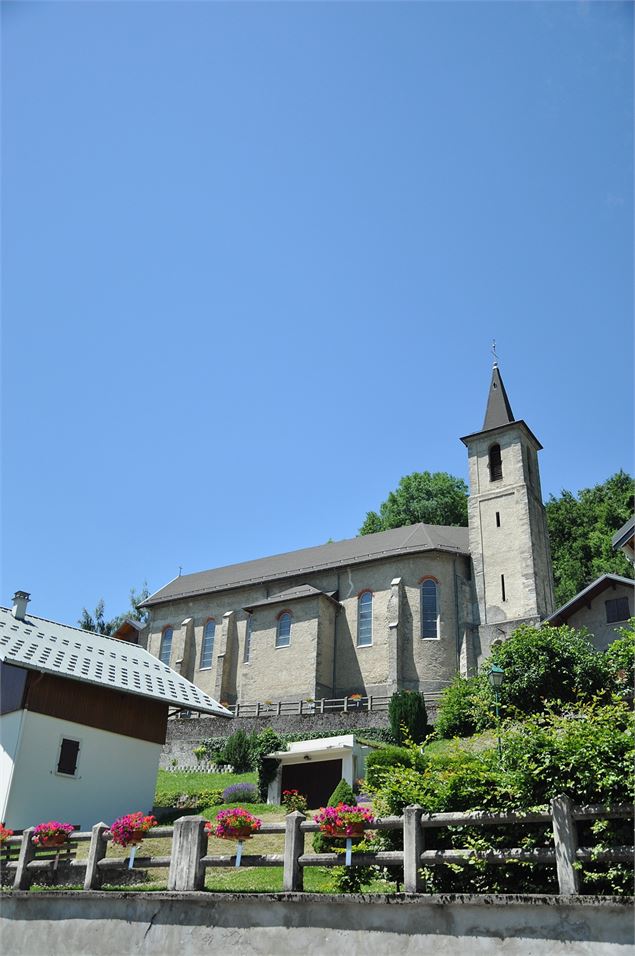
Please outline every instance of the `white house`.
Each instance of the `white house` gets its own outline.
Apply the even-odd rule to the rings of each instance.
[[[280,804],[283,791],[295,789],[307,797],[310,808],[325,806],[336,786],[343,778],[353,787],[354,781],[364,776],[366,758],[371,749],[359,743],[352,734],[290,743],[287,751],[277,751],[267,756],[279,761],[278,773],[268,787],[268,803]]]
[[[230,712],[141,647],[27,614],[28,593],[17,591],[12,609],[0,607],[0,820],[17,830],[54,818],[86,828],[100,820],[110,822],[122,813],[151,809],[161,751],[166,735],[168,711],[187,710],[227,718]]]

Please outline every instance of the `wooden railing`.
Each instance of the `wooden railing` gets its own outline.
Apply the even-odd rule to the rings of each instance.
[[[308,716],[332,713],[342,713],[363,711],[367,712],[384,713],[388,711],[390,696],[378,696],[373,695],[364,697],[349,697],[326,699],[286,701],[226,704],[227,709],[236,717],[248,718],[291,716]],[[435,704],[440,700],[441,692],[425,693],[426,703]],[[184,717],[199,718],[202,714],[189,711],[181,711],[170,715]]]
[[[403,881],[406,893],[419,893],[422,888],[421,867],[478,860],[493,864],[503,864],[514,861],[556,866],[560,895],[570,895],[579,893],[578,871],[575,865],[578,861],[628,862],[633,860],[633,846],[620,846],[601,850],[577,846],[576,822],[600,819],[623,819],[633,816],[632,804],[610,808],[602,806],[574,807],[566,796],[552,799],[548,811],[527,813],[426,813],[417,805],[406,807],[403,817],[379,818],[365,829],[379,831],[403,831],[403,850],[353,853],[351,860],[353,866],[377,865],[398,867],[403,870]],[[171,855],[162,857],[138,856],[133,861],[133,869],[168,868],[168,891],[203,890],[207,868],[237,866],[236,855],[208,854],[208,838],[205,831],[206,822],[202,817],[188,816],[176,820],[174,826],[152,828],[147,838],[172,837]],[[283,854],[243,855],[240,865],[250,867],[283,867],[283,891],[303,891],[304,868],[342,866],[342,853],[305,854],[305,836],[320,830],[319,825],[295,811],[279,823],[264,823],[255,835],[284,834]],[[431,828],[466,826],[503,826],[538,823],[551,823],[554,846],[531,849],[518,848],[474,849],[426,849],[426,835]],[[98,823],[88,832],[76,832],[71,837],[70,843],[90,842],[86,860],[69,859],[68,867],[82,873],[84,890],[98,889],[109,872],[116,871],[130,863],[130,858],[107,858],[107,851],[112,835],[106,824]],[[5,859],[4,866],[15,872],[14,890],[27,890],[39,872],[52,870],[55,864],[51,859],[37,859],[31,828],[5,842],[5,853],[18,850],[17,860]]]

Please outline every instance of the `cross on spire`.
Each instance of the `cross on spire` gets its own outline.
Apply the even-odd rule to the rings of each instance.
[[[492,341],[492,349],[491,349],[494,360],[493,367],[496,368],[498,367],[498,358],[496,350],[496,343],[494,338]]]

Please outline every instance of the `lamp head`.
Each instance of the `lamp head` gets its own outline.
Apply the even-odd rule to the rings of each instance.
[[[500,689],[504,679],[504,669],[498,665],[493,664],[488,674],[488,679],[491,687],[495,690]]]

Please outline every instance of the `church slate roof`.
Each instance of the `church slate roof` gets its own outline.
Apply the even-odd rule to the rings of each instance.
[[[140,606],[146,607],[181,598],[287,578],[306,573],[332,569],[377,560],[388,557],[435,550],[465,555],[469,554],[467,527],[436,526],[420,523],[413,525],[263,558],[219,568],[178,576],[152,595]]]
[[[506,391],[497,365],[494,365],[483,427],[484,431],[514,422],[514,417]]]
[[[325,597],[330,600],[334,601],[335,591],[326,592],[309,585],[301,585],[301,586],[288,589],[260,601],[253,602],[243,610],[251,611],[253,608],[276,604],[281,604],[290,603],[296,600],[308,598]]]
[[[24,620],[15,617],[9,608],[0,607],[0,660],[13,665],[156,700],[171,706],[224,717],[232,717],[231,713],[189,681],[178,674],[144,649],[132,644],[27,614]]]

